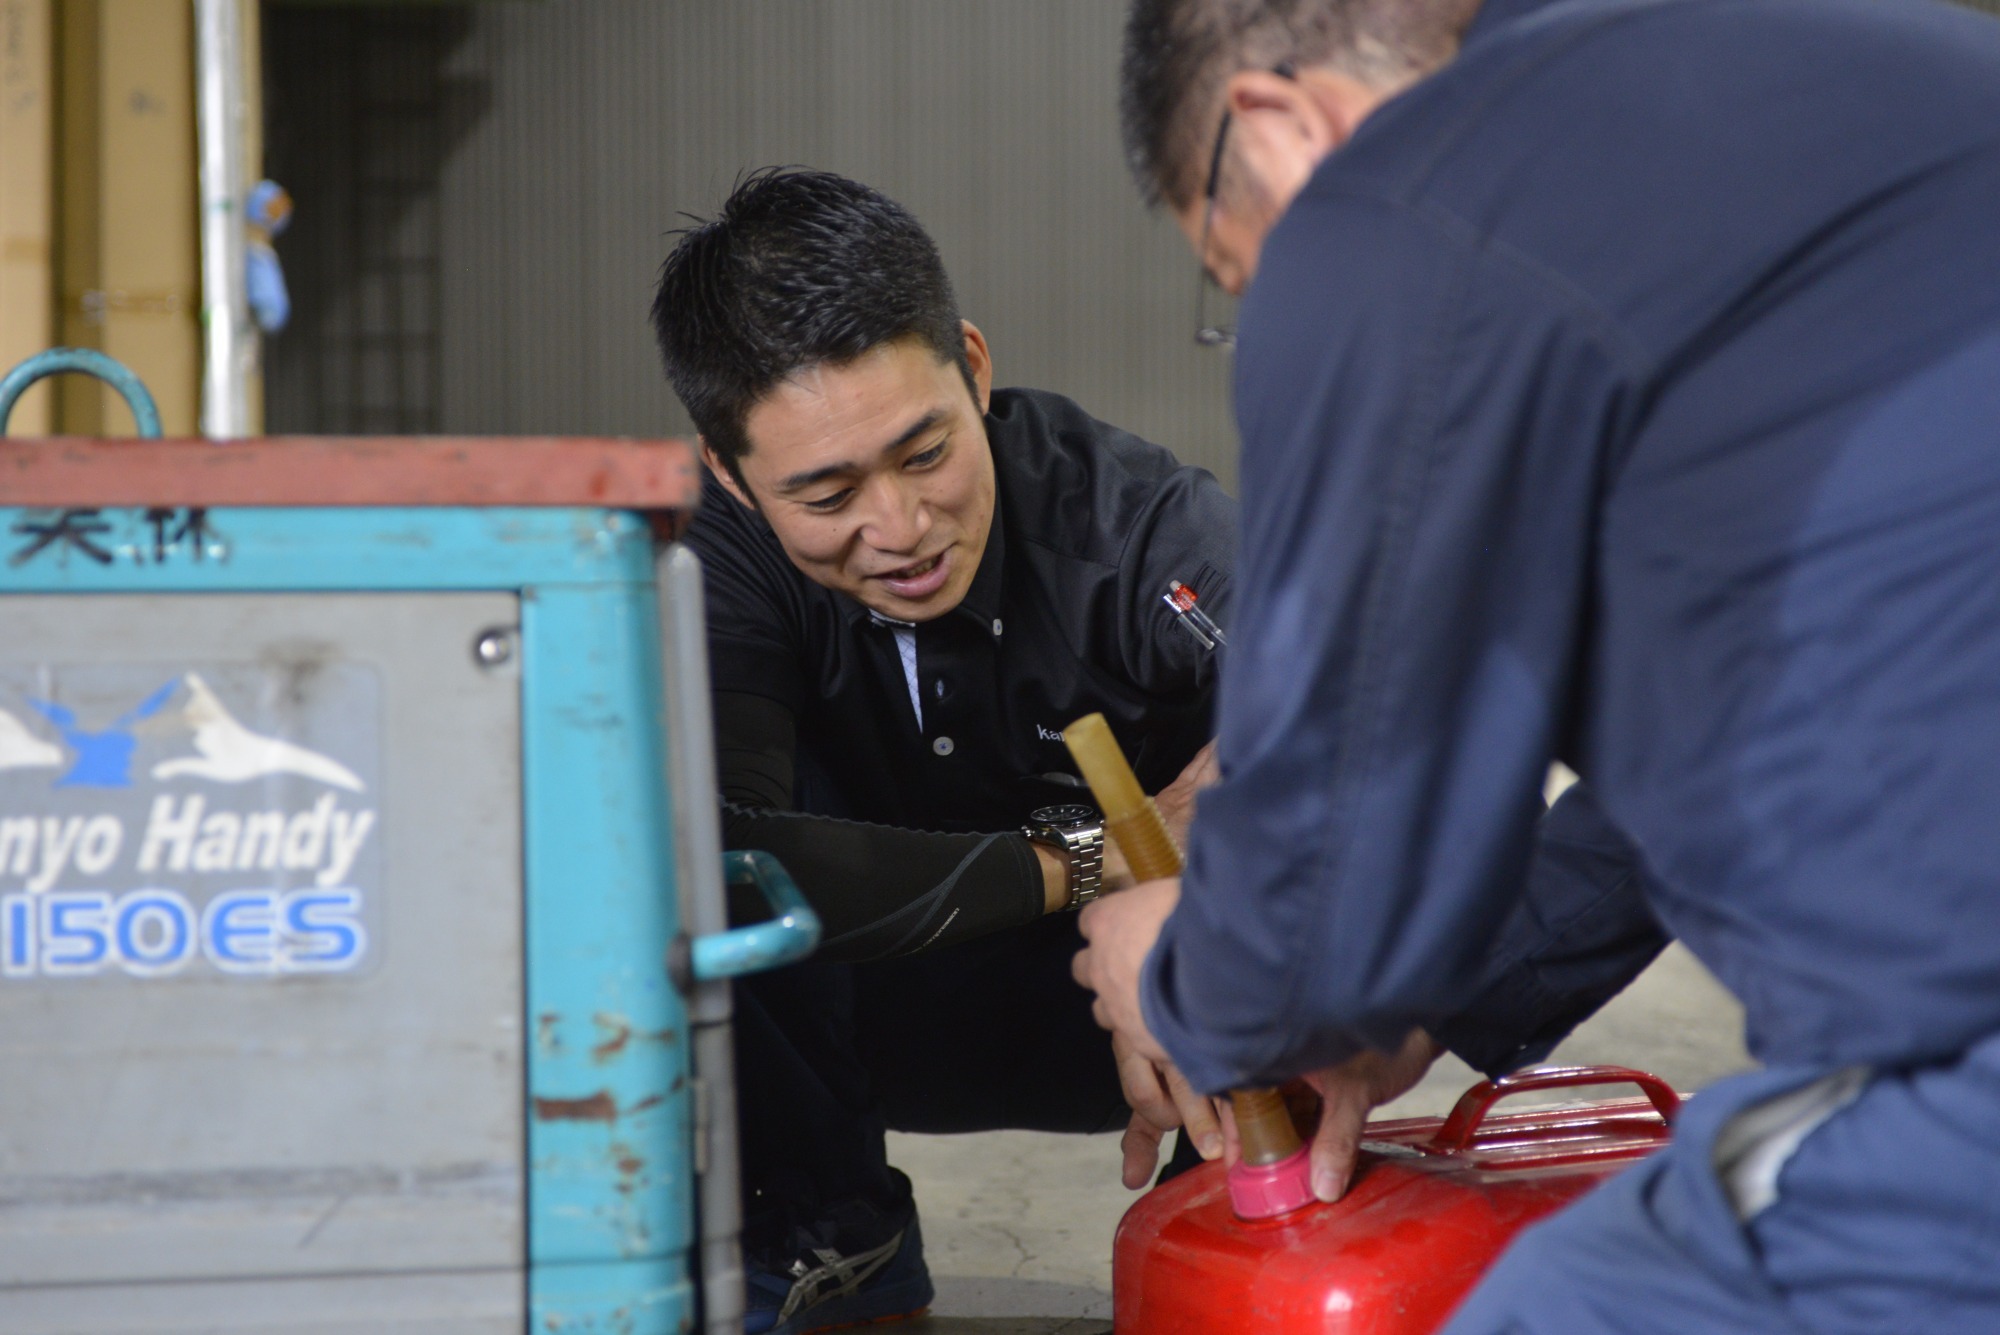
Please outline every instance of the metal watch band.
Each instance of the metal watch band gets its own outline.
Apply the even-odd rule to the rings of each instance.
[[[1105,832],[1101,816],[1092,808],[1079,803],[1039,809],[1031,813],[1024,833],[1033,841],[1061,848],[1068,857],[1068,898],[1063,907],[1069,911],[1075,911],[1097,898],[1101,892]]]
[[[1069,833],[1064,842],[1070,856],[1069,881],[1069,898],[1065,906],[1066,911],[1077,911],[1100,896],[1102,889],[1103,852],[1104,831],[1100,825],[1088,829]]]

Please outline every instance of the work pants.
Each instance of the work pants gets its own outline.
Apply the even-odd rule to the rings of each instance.
[[[899,1205],[906,1190],[887,1164],[884,1130],[943,1133],[1014,1129],[1087,1133],[1119,1129],[1129,1119],[1108,1037],[1091,1019],[1091,997],[1070,978],[1070,962],[1082,945],[1074,914],[1059,914],[963,944],[894,960],[855,965],[807,962],[738,984],[736,1039],[746,1210],[754,1233],[812,1222],[833,1205],[859,1198],[889,1209]],[[1108,1152],[1105,1178],[1116,1181],[1117,1155]]]
[[[1740,1220],[1713,1165],[1713,1145],[1733,1116],[1827,1075],[1824,1070],[1772,1069],[1726,1080],[1687,1105],[1672,1146],[1626,1172],[1573,1207],[1521,1235],[1449,1324],[1446,1335],[1772,1335],[1990,1334],[2000,1331],[2000,1038],[1990,1038],[1948,1063],[1876,1073],[1855,1099],[1808,1133],[1777,1174],[1775,1201]]]

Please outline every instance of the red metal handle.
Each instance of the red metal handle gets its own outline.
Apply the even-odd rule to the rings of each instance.
[[[1454,1153],[1468,1149],[1491,1107],[1505,1096],[1535,1090],[1623,1083],[1637,1084],[1665,1121],[1671,1124],[1680,1107],[1680,1097],[1663,1079],[1639,1070],[1616,1066],[1536,1068],[1473,1086],[1460,1099],[1425,1149],[1432,1153]]]

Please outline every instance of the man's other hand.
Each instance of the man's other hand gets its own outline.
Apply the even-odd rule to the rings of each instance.
[[[1395,1054],[1366,1051],[1338,1065],[1311,1072],[1285,1087],[1286,1097],[1302,1135],[1310,1135],[1312,1188],[1317,1199],[1329,1202],[1339,1200],[1350,1184],[1363,1128],[1372,1110],[1402,1095],[1419,1082],[1443,1049],[1422,1029],[1413,1029]],[[1224,1116],[1226,1160],[1232,1166],[1238,1161],[1240,1149],[1232,1116]]]
[[[1088,946],[1074,958],[1075,981],[1098,994],[1092,1012],[1098,1023],[1112,1032],[1122,1080],[1135,1110],[1142,1108],[1133,1087],[1145,1092],[1144,1082],[1127,1075],[1143,1064],[1172,1072],[1172,1063],[1146,1025],[1139,1004],[1139,978],[1146,957],[1178,900],[1179,878],[1147,882],[1087,907],[1078,923]],[[1318,1103],[1317,1125],[1300,1127],[1311,1139],[1312,1184],[1316,1197],[1328,1201],[1340,1199],[1351,1179],[1362,1129],[1372,1109],[1401,1095],[1421,1079],[1442,1050],[1426,1032],[1415,1028],[1394,1054],[1366,1051],[1339,1064],[1306,1074],[1299,1082]],[[1166,1128],[1158,1117],[1140,1115],[1127,1128],[1125,1144],[1125,1180],[1131,1186],[1142,1156],[1150,1166]],[[1234,1164],[1238,1152],[1233,1119],[1222,1118],[1227,1160]],[[1155,1098],[1147,1105],[1159,1112]],[[1203,1097],[1189,1090],[1191,1100]]]
[[[1216,755],[1217,741],[1211,740],[1195,756],[1176,779],[1155,796],[1155,802],[1169,830],[1180,845],[1185,848],[1199,792],[1219,781],[1220,773]]]
[[[1165,1067],[1171,1061],[1147,1027],[1139,1005],[1139,980],[1142,966],[1164,922],[1177,903],[1180,883],[1177,877],[1146,882],[1086,906],[1079,919],[1079,928],[1087,946],[1074,957],[1072,975],[1079,984],[1097,994],[1092,1013],[1098,1024],[1123,1041],[1127,1049]]]
[[[1122,1181],[1134,1191],[1146,1187],[1157,1168],[1162,1137],[1177,1127],[1190,1137],[1203,1158],[1212,1161],[1224,1152],[1224,1140],[1217,1102],[1196,1091],[1173,1065],[1160,1065],[1132,1049],[1121,1036],[1113,1035],[1113,1050],[1126,1098],[1134,1113],[1122,1140],[1123,1160]]]
[[[1216,743],[1212,740],[1195,755],[1176,779],[1153,798],[1177,846],[1185,847],[1199,791],[1219,781],[1220,773],[1215,757]],[[1118,840],[1107,836],[1104,844],[1101,883],[1105,893],[1127,889],[1133,884],[1133,877]]]

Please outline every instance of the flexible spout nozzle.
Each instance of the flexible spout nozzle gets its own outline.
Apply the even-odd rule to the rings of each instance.
[[[1301,1142],[1281,1091],[1269,1088],[1250,1088],[1232,1091],[1232,1109],[1237,1120],[1242,1163],[1254,1167],[1264,1167],[1284,1161],[1299,1150]]]
[[[1116,839],[1135,879],[1142,881],[1178,875],[1183,867],[1182,855],[1152,799],[1144,793],[1102,713],[1093,713],[1073,722],[1064,731],[1064,739],[1102,811],[1108,832]]]
[[[1093,712],[1065,728],[1064,739],[1103,813],[1107,831],[1116,839],[1136,880],[1149,880],[1178,875],[1183,867],[1183,856],[1152,799],[1145,794],[1102,714]],[[1232,1203],[1239,1217],[1262,1218],[1290,1212],[1312,1202],[1308,1157],[1280,1092],[1273,1089],[1238,1089],[1230,1096],[1241,1150],[1241,1162],[1229,1174]]]

